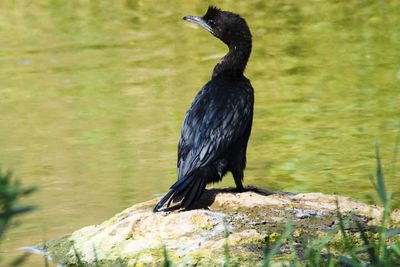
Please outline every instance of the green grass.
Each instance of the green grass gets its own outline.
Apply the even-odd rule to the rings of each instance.
[[[304,249],[304,259],[295,255],[293,244],[292,223],[288,223],[284,232],[275,244],[269,249],[269,242],[266,243],[266,252],[263,266],[270,266],[273,257],[279,253],[279,249],[284,243],[288,243],[291,247],[292,255],[289,266],[355,266],[400,266],[400,241],[392,241],[394,236],[400,234],[400,228],[390,228],[391,196],[385,186],[385,181],[380,154],[379,145],[377,142],[376,147],[376,175],[370,179],[378,195],[383,208],[383,212],[380,225],[376,229],[375,233],[365,229],[364,224],[355,218],[357,233],[349,233],[349,224],[352,214],[344,217],[337,207],[337,218],[339,222],[337,227],[328,232],[325,236],[311,240]],[[337,233],[340,233],[339,244],[340,242],[339,253],[331,251],[331,247]],[[397,149],[395,149],[395,155],[397,155]],[[358,236],[356,241],[353,237]],[[360,245],[357,241],[362,241]],[[282,266],[286,266],[283,262]]]
[[[33,193],[37,189],[33,187],[23,187],[18,180],[13,179],[13,175],[11,171],[3,171],[1,164],[0,166],[0,242],[2,241],[7,230],[11,225],[14,218],[31,211],[35,209],[35,206],[31,205],[20,205],[20,199]],[[23,255],[15,259],[11,264],[13,266],[18,266],[24,262],[28,258],[29,254],[25,253]],[[1,257],[0,260],[1,263]]]
[[[337,213],[338,225],[323,236],[308,240],[301,248],[304,252],[302,256],[298,253],[299,248],[295,247],[293,232],[294,226],[293,222],[288,222],[283,232],[275,242],[271,242],[267,236],[265,244],[265,252],[262,267],[271,266],[272,263],[280,265],[274,258],[280,254],[280,250],[283,245],[288,245],[290,249],[290,257],[286,260],[280,263],[281,266],[311,266],[315,267],[324,266],[349,266],[353,267],[364,266],[383,267],[400,266],[400,240],[394,241],[393,237],[400,234],[400,228],[390,228],[391,196],[390,192],[385,188],[385,179],[380,154],[379,144],[377,142],[376,147],[376,173],[375,177],[371,176],[371,181],[378,195],[383,208],[383,212],[380,225],[374,229],[366,229],[363,223],[357,218],[354,219],[353,213],[345,216],[340,212],[338,202],[337,205]],[[225,266],[232,266],[228,243],[226,243],[224,248],[225,254]],[[356,232],[349,232],[351,219],[355,220],[356,226]],[[395,148],[394,159],[397,155],[398,141]],[[338,241],[337,234],[341,234]]]
[[[0,164],[0,241],[1,241],[6,231],[10,225],[13,218],[22,214],[32,211],[36,207],[32,206],[21,206],[19,203],[21,197],[27,196],[33,193],[37,189],[32,187],[26,188],[21,186],[21,184],[16,180],[12,178],[12,172],[9,170],[4,173]]]

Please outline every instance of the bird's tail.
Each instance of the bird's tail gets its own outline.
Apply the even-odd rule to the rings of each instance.
[[[159,202],[154,209],[155,212],[160,211],[163,206],[167,203],[167,207],[168,209],[171,203],[178,203],[180,207],[185,209],[192,205],[196,200],[198,200],[205,189],[206,185],[206,181],[204,178],[197,176],[191,173],[190,175],[183,177],[176,182],[171,186],[170,190]]]

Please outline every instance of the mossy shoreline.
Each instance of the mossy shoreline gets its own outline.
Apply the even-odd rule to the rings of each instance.
[[[308,247],[312,242],[329,238],[329,250],[323,248],[323,254],[341,254],[344,250],[340,228],[345,223],[344,229],[348,244],[355,247],[363,245],[363,238],[358,231],[361,226],[366,235],[375,241],[385,208],[359,202],[347,197],[328,195],[320,193],[294,194],[278,192],[270,192],[257,188],[248,188],[247,192],[237,193],[232,190],[207,190],[195,210],[153,213],[152,208],[158,199],[153,200],[132,206],[99,225],[89,226],[61,238],[37,246],[48,253],[54,261],[66,266],[78,266],[82,263],[86,266],[162,266],[165,260],[164,249],[166,249],[169,260],[177,266],[221,266],[227,263],[226,248],[229,252],[229,262],[234,265],[247,266],[260,266],[264,264],[266,252],[279,242],[282,243],[270,262],[290,262],[295,255],[301,260],[305,260]],[[290,221],[290,239],[284,234],[288,227]],[[398,217],[391,226],[400,226]],[[393,236],[394,243],[399,241],[399,236]]]

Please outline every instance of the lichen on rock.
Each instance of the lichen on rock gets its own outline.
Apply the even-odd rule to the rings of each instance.
[[[205,192],[200,200],[192,210],[154,213],[152,209],[159,199],[152,200],[132,206],[99,225],[89,226],[76,231],[70,235],[43,244],[38,247],[47,251],[54,261],[67,266],[73,266],[77,263],[76,254],[87,264],[107,266],[111,266],[121,261],[129,265],[146,266],[159,266],[163,261],[163,247],[167,249],[168,257],[179,266],[221,266],[224,262],[224,247],[228,243],[232,261],[240,262],[240,266],[253,266],[262,262],[265,244],[265,240],[281,233],[289,220],[294,222],[293,236],[307,234],[324,233],[337,225],[336,211],[338,202],[340,211],[344,214],[351,213],[366,224],[377,223],[382,215],[382,208],[365,204],[346,197],[326,195],[319,193],[296,194],[269,192],[256,188],[248,188],[247,192],[237,193],[229,189],[223,190],[212,189]]]

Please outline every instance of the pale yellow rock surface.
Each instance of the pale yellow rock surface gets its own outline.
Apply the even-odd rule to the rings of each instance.
[[[294,222],[296,236],[307,232],[325,232],[338,224],[336,216],[337,200],[342,214],[354,213],[354,217],[360,220],[366,224],[377,223],[382,215],[382,208],[365,204],[347,197],[327,195],[320,193],[294,194],[267,192],[253,187],[252,191],[237,193],[226,190],[208,190],[202,197],[195,209],[186,211],[161,212],[155,213],[152,210],[158,199],[153,200],[135,205],[125,210],[106,221],[98,225],[89,226],[76,231],[70,235],[48,242],[47,249],[54,260],[68,266],[73,266],[76,260],[73,244],[82,261],[94,265],[95,258],[101,266],[111,266],[121,261],[129,266],[137,263],[137,266],[159,266],[163,261],[163,247],[166,247],[169,257],[177,266],[221,266],[224,262],[224,247],[227,242],[233,260],[239,262],[241,266],[254,266],[262,261],[265,237],[271,238],[282,233],[288,220]]]

